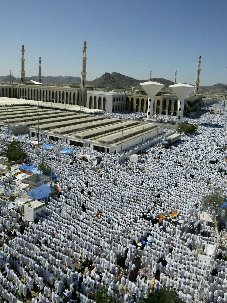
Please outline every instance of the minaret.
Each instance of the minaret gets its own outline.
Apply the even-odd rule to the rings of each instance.
[[[84,41],[83,50],[82,64],[81,81],[81,99],[80,106],[86,106],[86,64],[87,56],[86,58],[87,43],[88,42]]]
[[[24,45],[22,45],[21,54],[22,52],[21,63],[21,84],[24,84],[25,80],[25,63],[24,54],[25,52]]]
[[[174,84],[178,83],[177,82],[177,71],[175,71],[174,76]]]
[[[86,41],[84,41],[83,50],[82,66],[82,70],[81,75],[82,75],[81,80],[81,89],[85,89],[86,75],[86,59],[87,61],[86,53],[87,45]]]
[[[39,68],[38,81],[40,83],[42,83],[42,79],[41,68],[41,57],[39,57]]]
[[[195,92],[194,90],[195,95],[198,95],[200,81],[200,77],[201,67],[200,69],[201,63],[201,55],[200,55],[198,60],[197,69],[197,74],[195,84]]]

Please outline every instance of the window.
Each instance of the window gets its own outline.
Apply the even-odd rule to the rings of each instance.
[[[150,112],[148,112],[148,115],[150,115]]]

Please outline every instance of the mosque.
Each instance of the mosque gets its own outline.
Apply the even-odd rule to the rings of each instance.
[[[39,59],[39,67],[38,82],[35,81],[25,82],[25,50],[24,45],[22,45],[21,54],[21,75],[20,84],[0,85],[0,97],[5,97],[22,99],[56,103],[82,106],[91,109],[101,110],[110,113],[133,112],[148,113],[148,98],[147,94],[128,94],[124,92],[109,92],[94,90],[87,90],[86,85],[86,66],[87,56],[86,52],[87,48],[87,44],[84,40],[83,48],[81,82],[80,87],[74,88],[67,86],[60,87],[56,86],[42,85],[41,56]],[[177,116],[177,104],[178,100],[176,95],[168,93],[159,93],[154,96],[153,111],[153,115],[164,115]],[[199,78],[201,69],[201,55],[198,61],[197,72],[197,76],[194,95],[187,99],[185,108],[189,111],[195,110],[201,99],[198,95],[199,84],[200,82]]]
[[[0,97],[15,98],[11,114],[7,106],[1,107],[5,114],[1,118],[2,122],[14,125],[18,123],[23,123],[23,126],[29,127],[31,136],[55,141],[60,139],[69,144],[75,145],[92,147],[98,150],[114,152],[119,152],[153,138],[162,133],[163,128],[150,122],[154,115],[177,116],[177,122],[181,122],[183,115],[184,108],[188,103],[183,101],[194,90],[194,86],[186,87],[183,83],[180,88],[187,91],[183,99],[179,100],[179,96],[173,85],[174,94],[164,94],[160,92],[164,85],[156,82],[148,81],[140,84],[147,94],[140,95],[130,94],[123,92],[108,92],[95,90],[91,91],[86,88],[86,80],[87,44],[84,40],[83,48],[81,80],[80,87],[76,88],[66,86],[60,87],[58,86],[42,85],[41,57],[39,57],[39,67],[38,82],[34,81],[26,82],[25,77],[25,49],[23,44],[21,51],[21,75],[20,84],[0,85]],[[140,123],[126,123],[117,119],[104,119],[104,117],[92,117],[88,114],[101,113],[111,113],[136,112],[143,113],[147,113],[147,120]],[[39,129],[37,129],[37,124],[36,113],[33,109],[33,119],[30,114],[31,109],[25,107],[29,105],[48,108],[50,109],[40,112],[38,107],[39,117]],[[196,89],[198,93],[201,56],[198,63]],[[22,110],[17,117],[18,106],[23,99],[24,113]],[[68,113],[64,114],[61,110],[67,110]],[[75,111],[72,118],[71,113],[70,111]],[[23,121],[20,120],[23,115]]]

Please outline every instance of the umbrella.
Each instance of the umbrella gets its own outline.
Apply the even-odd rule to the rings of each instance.
[[[223,202],[220,206],[221,209],[223,209],[227,208],[227,201],[225,202]]]

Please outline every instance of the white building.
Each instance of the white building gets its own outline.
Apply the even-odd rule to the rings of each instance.
[[[104,111],[109,113],[116,112],[121,112],[125,111],[126,101],[126,95],[125,93],[117,92],[91,91],[87,91],[87,103],[86,107],[90,109],[95,109],[104,110]]]
[[[38,214],[45,210],[45,203],[37,200],[33,201],[31,201],[25,204],[24,207],[24,220],[26,221],[30,221],[34,222],[34,221],[37,217]]]

